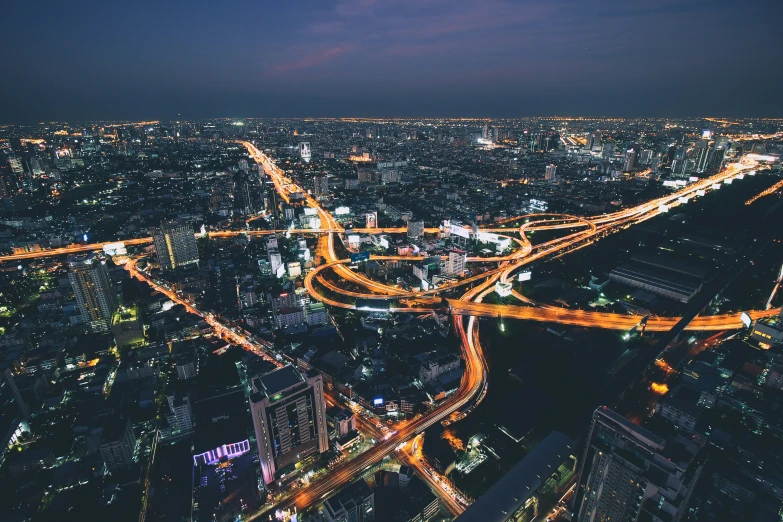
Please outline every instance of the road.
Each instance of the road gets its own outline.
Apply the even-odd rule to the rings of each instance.
[[[327,262],[307,274],[304,284],[314,298],[342,308],[355,308],[354,304],[339,301],[323,294],[321,287],[345,296],[379,299],[409,299],[409,306],[391,309],[400,312],[426,312],[442,305],[436,295],[472,285],[460,298],[447,300],[455,330],[460,339],[465,371],[458,391],[428,413],[401,425],[368,451],[346,462],[278,504],[267,506],[249,516],[249,521],[261,517],[271,510],[295,507],[300,510],[323,498],[350,481],[435,423],[457,421],[470,413],[486,395],[488,370],[479,336],[479,325],[475,317],[498,317],[617,329],[629,329],[638,324],[640,317],[544,307],[483,304],[483,298],[493,291],[497,283],[511,280],[513,273],[534,260],[561,255],[589,245],[607,234],[647,220],[678,205],[681,201],[754,167],[752,163],[732,165],[722,172],[671,194],[628,209],[589,218],[552,214],[522,216],[511,220],[523,222],[518,229],[521,240],[514,238],[517,248],[508,255],[485,258],[469,258],[472,263],[498,263],[498,267],[443,287],[421,292],[409,292],[373,281],[347,268],[348,260],[338,259],[334,249],[334,235],[346,231],[317,201],[296,185],[265,155],[250,142],[241,142],[248,152],[270,177],[281,198],[288,203],[295,194],[318,213],[323,228],[300,232],[321,234],[318,250]],[[226,325],[212,315],[203,313],[178,295],[137,268],[137,259],[132,259],[125,266],[132,276],[147,282],[154,288],[206,320],[221,337],[278,364],[266,345],[253,339],[244,332]],[[740,327],[739,313],[721,316],[698,317],[691,323],[695,330],[726,330]],[[526,235],[534,230],[577,230],[545,243],[533,245]],[[325,270],[333,270],[343,279],[366,289],[366,293],[343,290],[323,278]],[[647,329],[657,331],[670,329],[680,318],[649,318]],[[260,235],[272,233],[268,231],[221,231],[211,233],[210,237],[228,237],[239,234]],[[387,256],[374,259],[411,261],[411,257]],[[126,244],[149,244],[150,238],[127,240]],[[775,314],[776,310],[751,312],[752,317]],[[82,251],[102,248],[102,244],[78,246]],[[58,254],[31,253],[26,258]],[[371,229],[377,231],[403,232],[401,229]],[[1,260],[17,260],[15,256],[4,256]],[[73,253],[75,249],[69,248],[59,253]]]

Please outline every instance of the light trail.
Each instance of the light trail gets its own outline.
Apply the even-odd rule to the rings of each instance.
[[[745,203],[745,205],[750,205],[761,198],[774,193],[783,188],[783,180],[776,183],[772,186],[749,199]]]

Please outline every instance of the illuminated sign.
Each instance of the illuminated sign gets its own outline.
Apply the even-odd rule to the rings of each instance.
[[[691,176],[690,178],[689,176],[689,181],[692,182],[698,182],[700,178],[695,176]]]
[[[215,464],[224,458],[231,459],[244,454],[250,451],[250,445],[248,440],[236,443],[223,445],[208,451],[201,454],[193,455],[193,460],[194,466]]]
[[[309,207],[305,207],[307,208],[304,208],[304,215],[308,216],[312,216],[317,215],[318,212],[317,209]]]
[[[373,400],[373,405],[377,407],[380,406],[381,406],[385,403],[384,402],[383,398],[377,398]]]
[[[351,262],[353,263],[357,263],[364,262],[369,260],[370,256],[369,252],[360,252],[358,253],[351,253]]]
[[[470,230],[464,227],[458,226],[450,226],[450,235],[461,237],[466,239],[470,239]]]
[[[335,215],[346,215],[350,213],[350,211],[349,207],[343,206],[339,207],[337,207],[334,212]]]
[[[523,281],[527,281],[531,280],[532,276],[532,272],[530,271],[524,271],[526,272],[521,272],[518,276],[518,281],[522,282]]]
[[[668,205],[661,204],[658,208],[659,212],[664,213],[669,211],[669,207]]]
[[[714,190],[717,190],[721,188],[721,183],[714,183],[711,188]]]
[[[698,190],[696,192],[697,197],[698,196],[704,196],[706,193],[706,191],[702,189]]]

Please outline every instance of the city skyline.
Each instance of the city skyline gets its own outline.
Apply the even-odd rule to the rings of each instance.
[[[60,120],[196,119],[226,116],[289,117],[355,116],[374,117],[470,117],[531,116],[546,114],[637,117],[646,116],[677,117],[716,114],[733,117],[783,116],[783,108],[768,86],[781,79],[774,22],[783,8],[770,2],[629,2],[589,5],[566,1],[542,3],[405,2],[390,4],[366,0],[345,0],[294,6],[191,4],[187,7],[139,3],[131,6],[91,5],[76,13],[52,2],[42,9],[16,3],[5,12],[10,23],[0,40],[7,47],[24,42],[24,52],[7,54],[6,80],[0,88],[0,113],[4,124]],[[35,20],[36,39],[27,42],[27,18]]]

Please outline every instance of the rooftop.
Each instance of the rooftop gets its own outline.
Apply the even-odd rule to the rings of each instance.
[[[279,393],[304,381],[302,375],[297,371],[295,367],[289,365],[269,373],[259,378],[264,391],[268,397]]]
[[[479,521],[484,522],[502,522],[506,520],[522,506],[530,496],[534,494],[545,481],[540,477],[547,477],[567,458],[575,452],[575,442],[562,433],[553,431],[524,458],[467,509],[457,520],[461,522]]]

